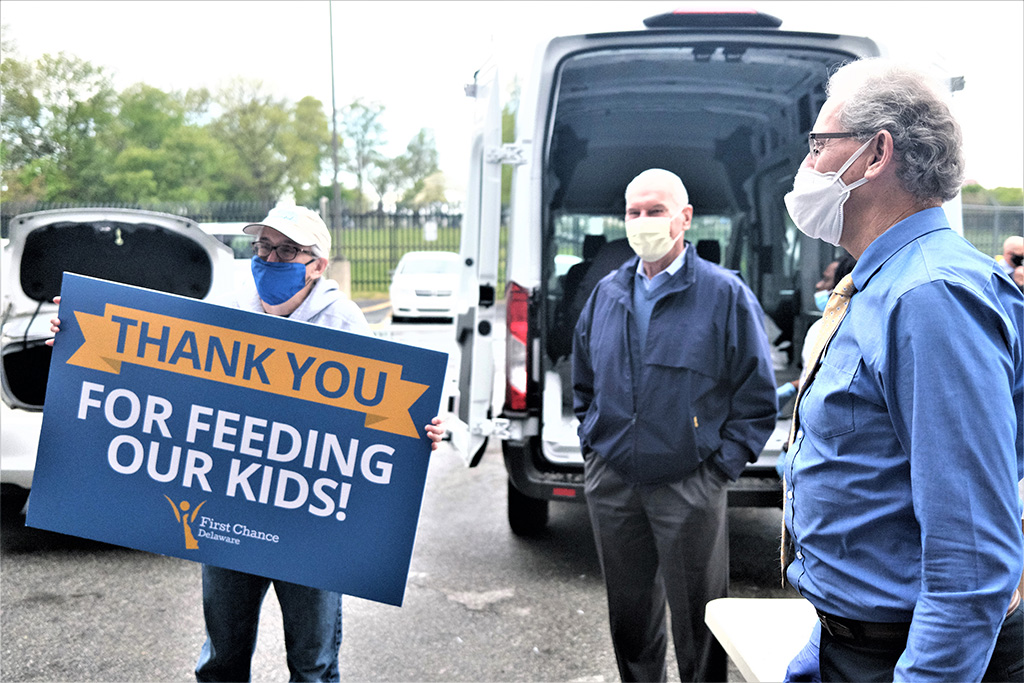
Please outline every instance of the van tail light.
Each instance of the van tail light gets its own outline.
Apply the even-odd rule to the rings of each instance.
[[[529,295],[527,290],[513,282],[509,282],[506,294],[506,386],[505,405],[508,410],[525,411],[527,407],[528,360],[529,318]]]

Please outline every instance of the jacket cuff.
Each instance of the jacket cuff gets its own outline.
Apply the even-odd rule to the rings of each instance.
[[[720,471],[732,482],[737,481],[746,464],[752,460],[749,449],[740,444],[726,440],[722,444],[719,452],[711,456],[710,464]]]

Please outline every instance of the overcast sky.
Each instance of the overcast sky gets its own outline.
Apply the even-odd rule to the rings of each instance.
[[[537,45],[553,35],[642,28],[642,18],[684,6],[687,2],[490,0],[464,1],[333,1],[336,105],[340,109],[357,97],[384,105],[389,155],[398,154],[422,126],[434,130],[444,172],[456,187],[465,183],[472,104],[462,89],[491,55],[506,83],[514,73],[526,79]],[[108,69],[118,90],[138,81],[166,90],[217,86],[236,76],[262,80],[273,94],[295,101],[309,94],[321,100],[329,111],[331,104],[331,36],[327,0],[169,1],[148,0],[135,2],[4,0],[0,21],[22,59],[63,51]],[[782,29],[845,33],[869,36],[892,55],[937,64],[966,77],[966,89],[954,98],[965,133],[969,176],[987,187],[1024,185],[1024,4],[1018,0],[930,2],[926,1],[751,2],[747,5],[783,19]],[[699,6],[737,6],[733,3],[701,2]]]

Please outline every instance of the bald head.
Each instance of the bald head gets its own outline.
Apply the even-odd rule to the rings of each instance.
[[[1010,236],[1003,242],[1003,257],[1008,264],[1013,256],[1024,254],[1024,236]]]
[[[689,204],[688,193],[682,181],[675,173],[663,169],[653,168],[644,171],[635,177],[626,187],[625,196],[628,205],[630,196],[634,192],[655,190],[666,193],[676,205],[672,209],[674,213]]]

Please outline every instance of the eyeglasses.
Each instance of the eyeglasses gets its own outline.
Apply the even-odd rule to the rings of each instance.
[[[252,243],[252,247],[253,253],[264,259],[269,258],[270,254],[276,251],[279,260],[285,262],[291,261],[296,258],[299,253],[309,254],[310,256],[316,256],[311,250],[301,249],[286,243],[274,246],[268,242],[261,240],[257,240]]]
[[[821,141],[828,139],[841,138],[854,138],[865,137],[871,133],[863,132],[848,132],[826,133],[818,133],[812,132],[808,134],[809,152],[813,155],[820,152],[823,145]]]

